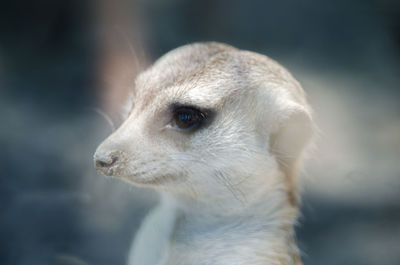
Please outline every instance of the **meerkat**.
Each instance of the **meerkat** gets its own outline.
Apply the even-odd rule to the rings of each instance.
[[[293,229],[298,213],[299,192],[296,179],[304,152],[312,137],[314,128],[311,109],[300,85],[285,68],[266,56],[248,51],[240,50],[229,45],[212,42],[186,45],[169,52],[137,77],[129,114],[124,123],[98,147],[93,159],[97,170],[104,175],[120,178],[134,185],[153,188],[160,193],[160,203],[144,220],[135,238],[129,254],[128,265],[239,265],[302,264]]]

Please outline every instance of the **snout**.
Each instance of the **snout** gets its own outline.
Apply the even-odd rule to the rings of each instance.
[[[112,150],[112,151],[99,148],[95,153],[94,156],[94,164],[97,171],[102,174],[108,176],[113,176],[117,175],[120,170],[121,172],[121,167],[123,163],[124,157],[125,157],[123,152],[118,150]]]

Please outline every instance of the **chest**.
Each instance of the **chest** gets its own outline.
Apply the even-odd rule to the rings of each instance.
[[[239,225],[240,226],[206,229],[202,227],[193,228],[185,227],[172,233],[168,246],[167,255],[162,265],[234,265],[246,265],[251,264],[255,265],[280,264],[267,262],[278,255],[277,250],[282,248],[282,257],[284,252],[280,240],[271,241],[267,240],[268,236],[258,229],[248,229]],[[291,263],[281,263],[285,265]]]

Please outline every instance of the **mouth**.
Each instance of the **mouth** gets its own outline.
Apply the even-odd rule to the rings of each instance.
[[[128,160],[123,157],[119,154],[119,156],[115,155],[104,157],[98,155],[94,157],[94,164],[97,172],[100,174],[108,177],[117,178],[130,183],[131,184],[139,186],[155,186],[168,184],[175,183],[183,178],[175,174],[166,174],[154,168],[151,170],[145,171],[141,171],[137,169],[133,172],[128,169],[133,167],[128,167]]]
[[[133,176],[121,177],[125,180],[133,184],[140,186],[155,186],[163,184],[164,185],[170,183],[175,183],[179,178],[175,175],[170,174],[166,174],[161,176],[155,177],[144,178],[132,177]]]
[[[119,178],[132,184],[140,186],[156,186],[162,184],[170,183],[175,182],[179,179],[176,175],[168,174],[163,175],[155,177],[154,176],[150,177],[139,177],[138,174],[123,174],[121,168],[117,166],[107,167],[97,166],[96,164],[96,171],[100,174],[108,177]]]
[[[110,177],[114,177],[115,175],[115,170],[116,172],[115,168],[112,167],[110,168],[96,167],[96,170],[99,174]]]

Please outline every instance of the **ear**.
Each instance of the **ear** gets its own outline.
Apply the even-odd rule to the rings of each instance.
[[[290,108],[287,115],[281,123],[277,131],[271,135],[270,142],[270,150],[272,154],[274,154],[281,170],[285,175],[289,200],[292,205],[296,205],[298,201],[298,190],[296,182],[296,176],[298,172],[302,155],[309,143],[314,133],[314,124],[311,117],[310,111],[296,104]]]

